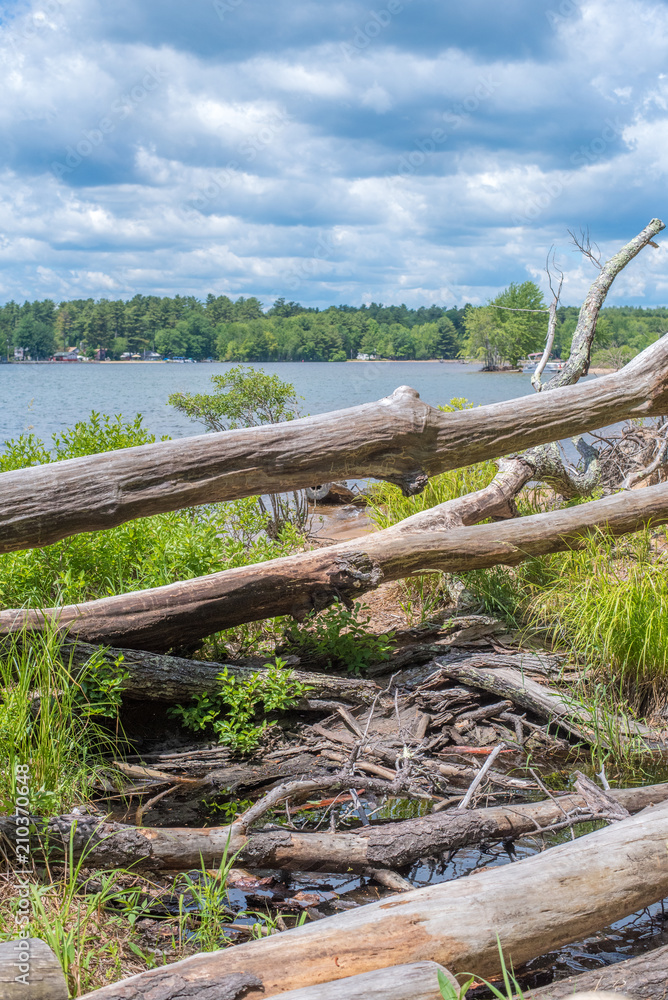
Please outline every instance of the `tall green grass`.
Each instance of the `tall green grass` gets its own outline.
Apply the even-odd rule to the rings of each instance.
[[[529,560],[515,568],[499,567],[465,574],[466,585],[490,612],[501,615],[513,625],[543,632],[549,640],[572,650],[593,680],[604,680],[614,699],[627,699],[636,710],[645,712],[668,702],[668,577],[664,554],[668,551],[668,531],[662,527],[657,529],[648,528],[635,534],[615,539],[601,529],[586,540],[580,549]]]
[[[615,541],[601,530],[588,540],[582,549],[553,557],[551,568],[554,577],[549,584],[531,594],[528,608],[532,621],[547,628],[556,639],[568,643],[583,662],[605,669],[637,706],[644,708],[668,698],[668,577],[664,560],[668,535],[665,528],[648,529]]]
[[[107,755],[118,751],[123,734],[114,735],[114,727],[102,722],[115,716],[120,700],[118,691],[123,664],[107,667],[99,654],[94,655],[83,668],[75,670],[54,627],[49,625],[42,633],[21,632],[5,639],[0,647],[0,813],[13,812],[16,799],[16,765],[28,765],[30,772],[30,808],[33,813],[63,812],[75,803],[87,800]]]

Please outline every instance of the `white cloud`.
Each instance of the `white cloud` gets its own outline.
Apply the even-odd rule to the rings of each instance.
[[[565,228],[587,224],[609,253],[664,209],[668,150],[667,7],[649,0],[588,0],[552,29],[547,22],[531,57],[490,45],[485,53],[448,36],[436,45],[426,17],[421,45],[404,43],[391,26],[351,59],[341,53],[341,21],[325,21],[322,34],[299,47],[263,35],[254,46],[217,56],[180,46],[177,31],[170,40],[91,35],[99,0],[57,0],[47,23],[30,17],[0,30],[0,137],[6,158],[0,179],[0,294],[5,297],[159,293],[283,294],[309,302],[380,300],[418,304],[452,297],[479,303],[511,281],[539,275],[549,245],[565,246]],[[648,302],[666,299],[664,252],[618,281],[613,292]],[[592,277],[568,257],[567,296],[576,303]],[[350,3],[330,8],[354,30],[359,11]],[[316,7],[297,0],[291,24],[312,15]]]

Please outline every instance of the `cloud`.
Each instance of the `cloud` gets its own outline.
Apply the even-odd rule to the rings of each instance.
[[[151,295],[257,294],[266,302],[280,295],[319,305],[335,302],[480,303],[514,280],[545,280],[541,267],[554,243],[566,266],[568,301],[578,302],[592,276],[568,248],[567,229],[587,226],[608,254],[664,211],[668,138],[668,77],[664,70],[668,28],[668,6],[648,0],[512,0],[502,6],[486,0],[445,8],[423,0],[382,0],[371,9],[356,0],[273,0],[204,0],[187,8],[175,0],[119,0],[113,7],[98,0],[38,0],[5,6],[0,28],[0,263],[0,298]],[[614,285],[610,301],[666,303],[665,252],[646,252]]]

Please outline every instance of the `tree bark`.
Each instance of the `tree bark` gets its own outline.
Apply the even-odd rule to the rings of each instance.
[[[381,401],[288,422],[164,442],[8,472],[1,474],[0,552],[47,545],[73,534],[110,528],[134,518],[205,503],[303,488],[318,482],[370,476],[396,483],[408,494],[420,492],[431,475],[593,429],[624,419],[668,413],[668,337],[663,338],[640,354],[621,371],[580,386],[569,386],[555,396],[542,394],[447,414],[422,402],[415,390],[403,386]]]
[[[354,599],[383,582],[400,579],[429,570],[456,572],[499,565],[516,565],[532,557],[577,547],[600,526],[614,536],[636,531],[650,522],[655,525],[668,522],[668,484],[659,484],[581,505],[501,523],[455,528],[448,532],[428,529],[431,516],[438,527],[439,508],[415,516],[420,530],[404,531],[401,525],[334,546],[155,588],[64,607],[39,610],[6,610],[0,613],[0,635],[27,628],[42,629],[46,620],[86,641],[159,651],[200,639],[218,630],[282,614],[301,618],[310,610],[320,610],[338,599]]]
[[[523,671],[512,666],[494,666],[494,658],[479,655],[467,658],[463,661],[440,659],[434,661],[435,666],[440,669],[442,676],[458,681],[508,699],[543,718],[557,723],[560,727],[578,738],[590,743],[594,740],[606,744],[605,735],[601,732],[603,720],[592,711],[526,676]],[[621,741],[638,736],[649,739],[655,738],[653,731],[648,727],[630,718],[616,716],[615,721]],[[521,655],[507,660],[517,659],[521,663]]]
[[[112,666],[122,656],[121,670],[127,674],[120,687],[125,696],[139,700],[146,698],[169,703],[185,702],[202,693],[212,693],[220,689],[219,674],[226,668],[231,676],[242,679],[254,675],[267,676],[267,670],[261,667],[200,661],[130,649],[102,648],[82,642],[75,642],[64,647],[64,657],[67,663],[70,657],[76,673],[94,655],[103,657],[105,662]],[[376,682],[354,677],[346,677],[293,669],[293,676],[299,682],[309,686],[308,698],[338,699],[357,704],[370,704],[380,690]]]
[[[516,967],[550,950],[579,939],[668,895],[668,803],[519,862],[483,872],[476,876],[417,889],[283,933],[176,963],[169,971],[201,989],[209,979],[235,973],[254,974],[263,984],[247,993],[252,1000],[380,969],[427,960],[437,961],[455,974],[473,971],[483,977],[499,973],[497,932],[507,961]],[[123,984],[90,994],[89,1000],[110,1000],[123,997]],[[133,980],[144,982],[147,996],[153,980],[165,974],[163,970],[152,970]]]
[[[443,1000],[438,983],[439,970],[458,988],[458,983],[440,964],[429,961],[424,961],[406,965],[395,966],[336,981],[308,987],[282,994],[283,1000],[357,1000],[361,998],[365,1000]]]
[[[569,977],[546,986],[525,992],[524,996],[525,1000],[560,1000],[578,993],[592,991],[605,991],[625,994],[637,1000],[665,1000],[667,992],[668,974],[668,945],[647,952],[624,961]]]
[[[45,942],[36,938],[30,938],[25,941],[10,940],[0,944],[0,997],[4,1000],[68,1000],[69,992],[66,980],[59,962],[55,955]]]
[[[563,821],[565,811],[588,808],[583,796],[573,794],[534,803],[466,810],[452,809],[405,821],[364,827],[354,832],[331,834],[325,832],[303,833],[286,829],[246,834],[241,820],[226,827],[194,828],[138,827],[104,821],[96,816],[54,816],[40,824],[40,838],[46,838],[54,851],[60,843],[67,849],[72,835],[75,857],[85,850],[87,865],[100,868],[132,866],[146,870],[182,869],[217,866],[227,848],[229,854],[238,852],[238,864],[257,867],[277,867],[292,870],[352,871],[361,872],[370,867],[394,869],[408,865],[419,859],[477,843],[510,840]],[[610,795],[631,813],[668,799],[668,782],[657,786],[611,790]],[[11,830],[11,820],[0,820],[0,832]],[[368,787],[368,778],[355,777],[358,787]]]

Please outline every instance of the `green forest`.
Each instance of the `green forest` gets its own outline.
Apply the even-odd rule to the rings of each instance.
[[[318,309],[279,299],[265,312],[259,299],[208,295],[205,301],[192,296],[163,297],[138,295],[126,301],[79,299],[57,303],[49,299],[19,304],[12,301],[0,307],[1,352],[11,358],[18,347],[33,360],[46,359],[73,346],[92,358],[103,352],[109,358],[152,351],[162,356],[237,362],[268,361],[345,361],[361,354],[385,359],[408,360],[478,358],[491,368],[514,363],[543,346],[548,314],[510,311],[547,308],[540,290],[532,281],[512,285],[485,306],[466,305],[461,308],[388,306],[374,303],[357,307],[344,305]],[[620,357],[631,357],[668,329],[668,308],[604,307],[598,323],[595,351],[621,352]],[[566,305],[559,309],[554,356],[567,357],[579,309]]]

